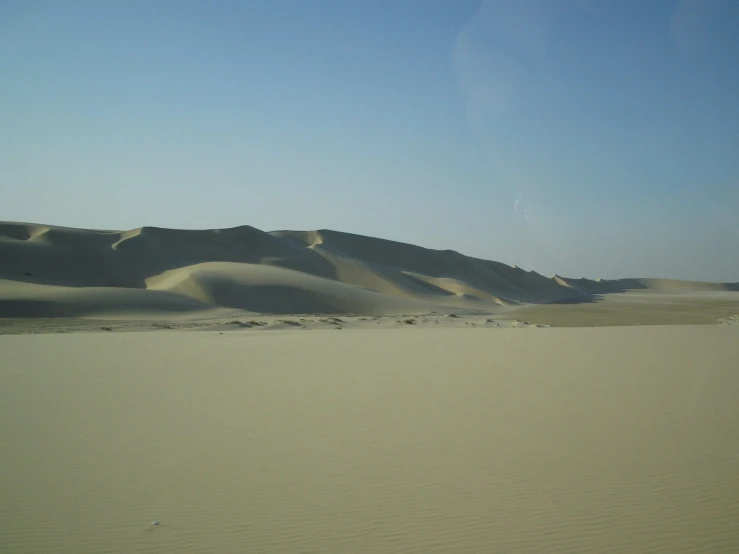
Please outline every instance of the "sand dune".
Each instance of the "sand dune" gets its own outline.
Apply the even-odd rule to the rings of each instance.
[[[128,553],[358,552],[365,553],[606,553],[733,554],[739,551],[738,374],[739,327],[714,325],[591,329],[417,329],[412,326],[382,331],[317,331],[117,333],[0,336],[0,497],[0,553]]]
[[[264,313],[364,313],[373,312],[390,313],[427,310],[429,305],[403,297],[396,298],[370,290],[289,269],[267,265],[224,262],[208,262],[171,270],[147,280],[147,289],[174,292],[200,301],[206,304]]]
[[[0,223],[0,317],[122,316],[128,313],[191,314],[229,308],[264,313],[346,313],[365,314],[469,310],[489,313],[509,306],[569,301],[631,289],[648,290],[739,290],[738,284],[702,283],[657,279],[627,279],[612,281],[547,277],[497,262],[472,258],[451,250],[439,251],[387,240],[331,231],[277,231],[269,233],[248,226],[199,231],[146,227],[128,231],[88,230],[19,223]]]
[[[0,280],[0,317],[77,317],[99,315],[134,316],[196,312],[207,312],[212,306],[193,298],[167,291],[151,291],[139,289],[106,287],[64,287],[49,285],[18,283]]]
[[[633,278],[629,279],[621,279],[608,282],[619,290],[642,290],[646,289],[650,290],[673,291],[739,291],[739,283],[717,283],[668,279],[642,278],[637,279]]]

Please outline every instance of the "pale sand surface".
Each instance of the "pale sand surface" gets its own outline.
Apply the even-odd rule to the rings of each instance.
[[[93,333],[0,336],[0,552],[5,553],[375,553],[580,553],[739,553],[739,327],[714,325],[564,329],[420,328],[409,325],[372,332],[364,329],[209,332]]]

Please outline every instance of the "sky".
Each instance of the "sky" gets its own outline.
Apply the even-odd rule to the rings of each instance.
[[[331,229],[390,239],[500,261],[544,274],[612,278],[632,276],[739,281],[739,6],[736,0],[215,0],[98,0],[92,1],[0,0],[0,220],[102,229],[128,229],[144,226],[197,229],[251,225],[260,229]]]

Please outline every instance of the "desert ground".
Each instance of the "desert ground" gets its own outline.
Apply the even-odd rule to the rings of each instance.
[[[144,228],[128,231],[98,231],[3,222],[0,233],[0,553],[346,553],[624,553],[734,553],[739,551],[739,285],[649,278],[597,280],[551,276],[464,255],[332,231],[262,231],[249,227],[203,231]]]

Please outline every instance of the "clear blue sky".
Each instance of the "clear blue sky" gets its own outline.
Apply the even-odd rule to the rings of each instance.
[[[314,0],[206,1],[110,0],[78,1],[0,0],[0,219],[92,228],[124,229],[147,225],[181,228],[217,228],[249,224],[265,230],[327,228],[376,236],[502,261],[544,273],[594,277],[651,276],[739,281],[739,2],[732,0],[502,0]]]

